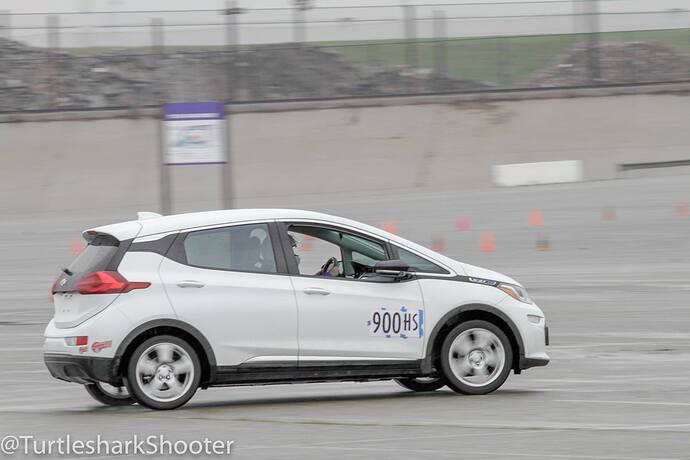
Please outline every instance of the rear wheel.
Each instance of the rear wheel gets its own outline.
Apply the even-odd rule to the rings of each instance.
[[[97,401],[105,405],[112,406],[122,406],[131,405],[136,402],[131,396],[127,389],[123,386],[118,387],[102,382],[96,382],[98,383],[84,385],[87,392]]]
[[[162,410],[178,408],[190,400],[198,388],[201,376],[201,366],[196,351],[186,341],[174,336],[163,335],[150,338],[137,347],[129,360],[125,382],[129,391],[139,403],[149,408]]]
[[[444,340],[441,352],[441,365],[449,387],[459,393],[475,395],[485,394],[495,391],[504,383],[510,373],[513,354],[511,344],[503,331],[492,323],[480,320],[472,320],[457,326],[448,334]]]
[[[396,383],[405,388],[417,392],[428,392],[438,390],[447,384],[444,379],[440,377],[419,377],[417,378],[407,378],[395,379]]]

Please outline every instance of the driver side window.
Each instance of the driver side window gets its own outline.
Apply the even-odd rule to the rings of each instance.
[[[293,224],[288,227],[288,234],[297,266],[301,275],[358,279],[367,273],[371,273],[375,264],[379,261],[389,259],[386,250],[382,243],[334,228]]]

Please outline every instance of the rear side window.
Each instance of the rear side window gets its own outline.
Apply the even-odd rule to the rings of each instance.
[[[267,224],[251,224],[191,232],[186,236],[183,244],[186,256],[187,264],[203,268],[264,273],[276,273],[276,265],[273,248],[269,233]]]

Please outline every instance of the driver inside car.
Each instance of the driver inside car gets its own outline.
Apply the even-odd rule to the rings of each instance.
[[[330,257],[326,262],[313,276],[334,277],[341,277],[343,276],[342,272],[340,268],[340,264],[336,257]],[[290,241],[297,266],[299,267],[301,260],[300,255],[295,253],[298,243],[296,239],[292,234],[287,234]]]

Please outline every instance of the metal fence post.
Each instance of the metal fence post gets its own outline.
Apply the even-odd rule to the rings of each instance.
[[[433,49],[433,63],[434,71],[437,77],[444,78],[448,77],[448,70],[446,34],[446,27],[445,12],[436,10],[433,14],[433,33],[435,41]]]
[[[224,109],[225,119],[224,127],[225,129],[225,136],[224,140],[225,144],[225,161],[222,165],[221,171],[222,193],[222,202],[225,209],[232,209],[234,204],[234,198],[233,193],[234,185],[234,181],[232,165],[232,146],[231,142],[232,138],[231,127],[231,112],[226,104]]]
[[[170,166],[166,165],[166,137],[164,127],[164,121],[165,117],[163,105],[166,98],[166,92],[158,92],[157,102],[160,107],[157,119],[157,128],[159,148],[159,165],[160,163],[159,178],[160,210],[162,215],[168,215],[172,213],[171,178]],[[162,18],[152,18],[150,22],[151,26],[151,39],[152,51],[154,62],[162,58],[164,51],[164,24]],[[160,86],[163,82],[158,79],[154,79],[156,84]],[[160,69],[156,68],[154,71]]]
[[[51,90],[54,97],[54,102],[59,101],[62,93],[60,78],[61,61],[59,51],[61,46],[60,39],[60,33],[59,16],[55,15],[48,15],[46,18],[46,48],[48,53],[50,64],[50,75],[49,77]]]
[[[10,10],[6,9],[0,9],[0,38],[11,39],[11,14]]]
[[[226,82],[226,101],[231,101],[235,99],[236,95],[235,89],[238,81],[237,50],[239,39],[237,16],[241,11],[237,6],[237,1],[226,1],[226,7],[225,11],[226,19],[226,63],[227,67]]]
[[[306,41],[306,11],[308,8],[308,4],[303,1],[295,2],[295,6],[293,10],[293,40],[299,47]]]
[[[233,209],[233,177],[231,149],[231,117],[228,105],[237,97],[236,92],[237,84],[240,80],[239,69],[237,60],[239,41],[239,32],[237,15],[241,13],[241,9],[237,7],[237,2],[233,0],[228,0],[226,3],[226,41],[227,63],[227,90],[226,99],[224,107],[225,117],[224,123],[225,135],[224,137],[225,161],[221,166],[221,184],[222,202],[224,209]]]
[[[600,48],[599,25],[599,21],[598,0],[583,0],[585,3],[585,12],[587,36],[587,60],[589,80],[590,84],[596,84],[602,79],[600,64]]]
[[[162,61],[165,52],[164,29],[164,22],[162,18],[152,18],[150,22],[151,32],[151,39],[152,55],[154,67],[153,71],[157,74],[155,80],[158,87],[158,92],[157,103],[162,104],[167,97],[167,87],[165,79],[160,76],[160,61]]]
[[[60,33],[59,16],[55,15],[50,15],[46,17],[46,27],[47,31],[46,40],[46,45],[48,49],[60,50]]]
[[[418,65],[417,40],[417,33],[415,11],[415,7],[411,5],[404,5],[404,29],[406,53],[406,65],[410,68],[416,68]]]

